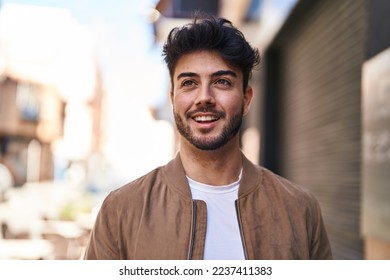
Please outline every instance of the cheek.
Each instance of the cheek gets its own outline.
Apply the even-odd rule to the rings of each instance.
[[[230,99],[228,98],[220,103],[224,110],[228,112],[231,112],[231,114],[235,114],[239,111],[242,111],[245,105],[244,100],[242,97],[236,97],[238,98]]]
[[[178,95],[173,97],[172,100],[172,105],[176,111],[181,110],[179,111],[187,110],[192,107],[193,102],[190,96],[180,95],[180,94]]]

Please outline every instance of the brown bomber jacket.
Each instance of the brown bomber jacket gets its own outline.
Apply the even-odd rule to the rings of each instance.
[[[155,259],[203,259],[207,214],[205,201],[192,200],[190,191],[179,155],[166,165],[158,168],[138,179],[110,193],[106,198],[97,217],[84,258],[89,259],[136,259],[140,260]],[[266,169],[253,164],[243,156],[243,171],[236,207],[246,259],[332,259],[332,253],[317,200],[308,192]]]

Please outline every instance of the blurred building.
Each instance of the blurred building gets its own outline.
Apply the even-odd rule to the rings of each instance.
[[[366,128],[362,122],[365,117],[363,110],[367,101],[362,98],[362,71],[364,63],[390,47],[390,22],[385,11],[390,11],[389,1],[373,0],[343,1],[310,1],[302,0],[297,2],[293,9],[270,41],[258,46],[264,50],[260,111],[257,116],[261,119],[260,129],[262,133],[261,154],[260,160],[262,164],[313,192],[320,202],[335,258],[340,259],[390,259],[390,217],[389,213],[390,195],[388,176],[390,169],[389,158],[376,165],[376,176],[370,176],[371,180],[366,178],[366,160],[362,156],[364,147],[363,138]],[[382,108],[390,107],[389,98],[382,98]],[[389,143],[385,143],[382,151],[384,156],[389,152]],[[383,125],[384,136],[390,130],[388,118],[387,127]],[[389,85],[389,78],[381,80],[385,84]],[[367,95],[372,96],[376,90],[371,90]],[[388,97],[389,86],[384,91]],[[390,65],[388,59],[382,63]]]
[[[16,185],[22,185],[28,180],[35,181],[52,179],[53,169],[53,162],[50,144],[62,135],[63,111],[63,103],[53,94],[53,90],[40,84],[13,79],[7,76],[0,84],[0,130],[1,152],[1,162],[8,167],[12,174]]]
[[[69,11],[65,9],[38,7],[24,5],[6,4],[1,8],[0,12],[0,145],[1,149],[0,160],[12,173],[16,185],[20,186],[27,182],[35,182],[55,179],[56,175],[66,170],[72,162],[86,160],[89,155],[99,150],[101,126],[101,106],[103,95],[98,69],[95,62],[91,35],[73,19]]]
[[[100,71],[96,64],[93,49],[93,39],[90,32],[76,22],[67,9],[51,8],[25,5],[5,4],[0,9],[0,213],[0,259],[73,259],[81,257],[93,220],[91,213],[92,203],[85,193],[86,174],[91,167],[90,158],[101,153],[102,139],[102,105],[105,101]]]
[[[322,208],[335,259],[390,259],[390,190],[389,186],[390,156],[390,133],[388,108],[390,108],[389,93],[389,76],[384,69],[378,90],[382,90],[380,107],[383,117],[379,137],[367,137],[372,149],[381,160],[374,165],[362,156],[366,145],[363,141],[363,136],[370,125],[363,125],[365,101],[362,97],[363,65],[390,47],[390,20],[386,14],[390,10],[389,1],[383,0],[333,1],[329,0],[239,1],[221,1],[197,1],[196,9],[225,17],[241,28],[249,41],[260,49],[263,59],[260,71],[254,74],[251,83],[256,93],[251,110],[246,118],[243,130],[243,148],[249,158],[276,172],[313,192],[318,199]],[[163,16],[157,23],[161,41],[173,26],[187,22],[196,1],[167,0],[159,3]],[[384,57],[382,64],[390,64]],[[372,95],[375,88],[366,94]]]

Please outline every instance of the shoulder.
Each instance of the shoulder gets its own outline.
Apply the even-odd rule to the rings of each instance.
[[[301,186],[263,167],[258,167],[262,173],[262,188],[264,188],[264,192],[269,195],[276,199],[282,200],[286,205],[290,205],[294,207],[301,207],[314,209],[318,208],[318,201],[310,190]]]
[[[258,167],[262,172],[263,178],[262,182],[265,188],[271,188],[275,189],[279,191],[286,192],[292,195],[308,195],[310,194],[308,190],[285,178],[275,173],[274,172],[263,167]]]
[[[119,187],[108,194],[103,203],[102,208],[107,207],[113,207],[117,209],[123,207],[127,208],[129,204],[133,204],[139,205],[142,200],[146,197],[153,191],[158,188],[159,185],[163,185],[162,179],[161,172],[162,167],[158,167],[146,174],[124,185]]]
[[[240,193],[244,196],[252,194],[262,200],[266,200],[270,203],[277,205],[281,204],[289,207],[317,208],[317,201],[311,192],[307,189],[283,177],[264,167],[248,162],[244,165],[246,166],[242,181],[244,190]]]
[[[151,203],[152,201],[165,196],[169,193],[170,197],[176,197],[179,199],[191,199],[191,193],[186,179],[184,170],[181,163],[180,156],[178,155],[163,166],[158,167],[146,174],[133,181],[126,184],[109,193],[104,202],[104,204],[109,204],[114,205],[113,207],[117,208],[121,206],[128,208],[130,204],[138,206],[142,206],[143,203]]]

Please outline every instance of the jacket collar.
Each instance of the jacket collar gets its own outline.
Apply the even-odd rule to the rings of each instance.
[[[190,188],[188,184],[188,183],[183,165],[179,154],[178,152],[174,159],[171,160],[168,164],[163,167],[163,175],[165,180],[168,184],[168,187],[172,188],[172,189],[190,199],[192,199]]]
[[[239,189],[238,197],[240,198],[246,195],[251,192],[257,188],[261,185],[262,175],[262,169],[254,164],[242,153],[243,165],[243,171]]]
[[[190,199],[192,199],[191,193],[186,176],[185,171],[180,158],[180,153],[179,152],[168,164],[163,167],[163,175],[165,180],[172,189],[184,196]],[[255,189],[260,185],[261,179],[261,170],[248,159],[241,152],[243,161],[243,169],[242,176],[240,184],[238,197],[244,196],[249,193]]]

